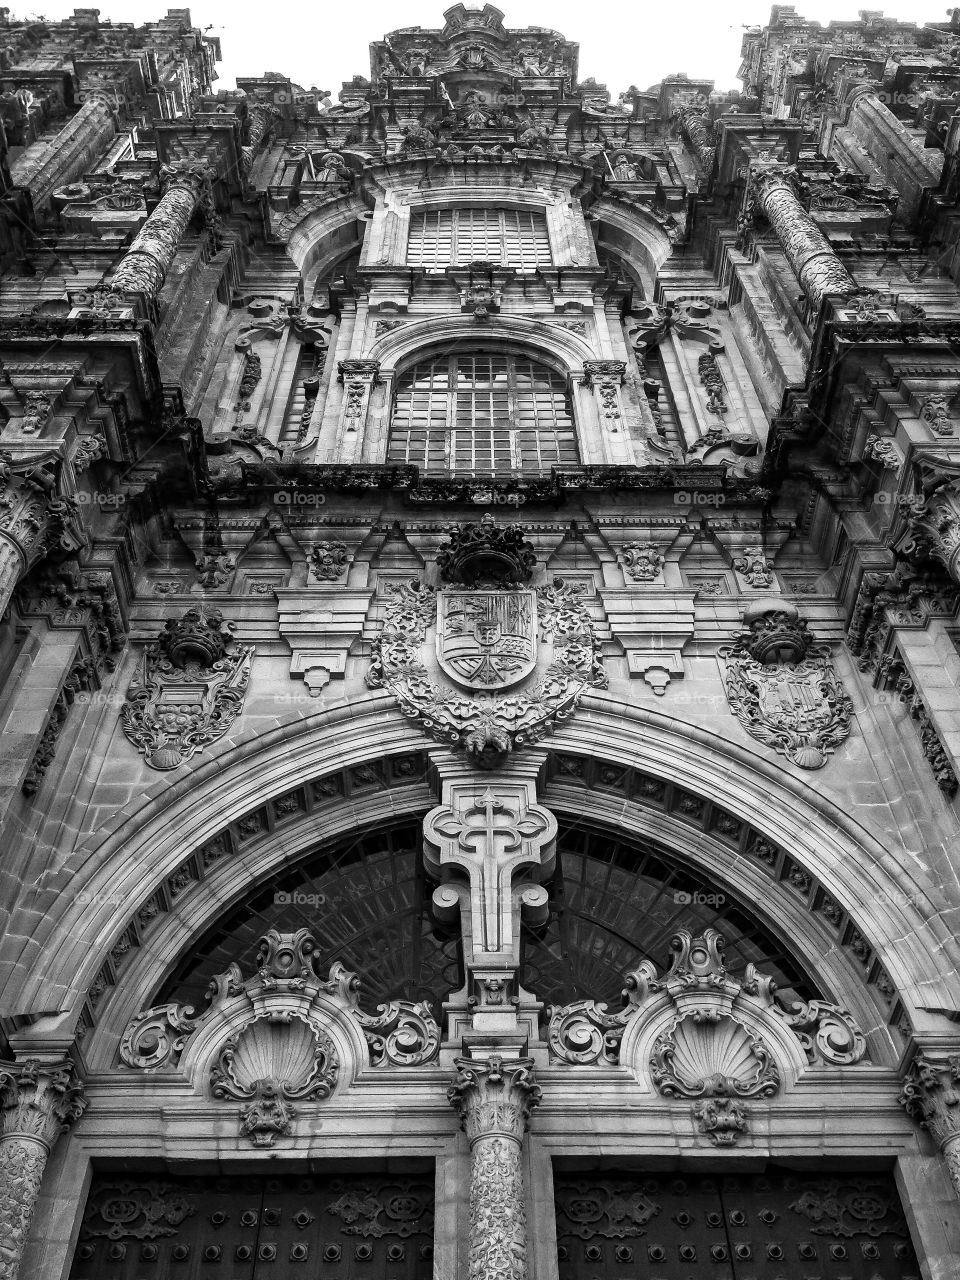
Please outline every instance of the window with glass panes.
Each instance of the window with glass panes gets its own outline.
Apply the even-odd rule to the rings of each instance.
[[[388,452],[389,461],[417,464],[427,469],[460,472],[546,471],[558,464],[576,464],[579,460],[573,423],[568,404],[564,378],[548,366],[524,356],[482,351],[461,351],[421,361],[401,375],[397,381]]]
[[[542,213],[534,210],[517,210],[482,207],[457,208],[412,213],[408,243],[407,263],[412,266],[439,267],[481,260],[497,262],[521,270],[534,270],[539,266],[551,265],[551,258],[546,220]]]

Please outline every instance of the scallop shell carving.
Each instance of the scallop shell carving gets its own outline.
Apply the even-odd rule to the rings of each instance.
[[[778,1069],[763,1041],[732,1017],[722,1015],[711,1017],[702,1014],[685,1016],[657,1040],[650,1059],[653,1082],[663,1096],[691,1098],[716,1096],[769,1097],[778,1092],[780,1081]]]
[[[255,1095],[261,1082],[271,1082],[285,1099],[329,1097],[338,1077],[339,1063],[334,1045],[326,1035],[315,1030],[300,1018],[289,1015],[258,1018],[224,1045],[211,1072],[212,1095],[219,1098],[247,1099]]]

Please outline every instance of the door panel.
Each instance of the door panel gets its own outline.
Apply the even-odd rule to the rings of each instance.
[[[557,1171],[555,1178],[560,1280],[765,1280],[921,1280],[919,1270],[893,1180],[889,1176],[870,1174],[824,1177],[771,1169],[761,1175],[714,1177],[648,1177],[638,1174],[584,1177]]]
[[[333,1178],[301,1177],[204,1179],[97,1179],[91,1189],[70,1280],[245,1280],[312,1280],[321,1273],[326,1280],[432,1280],[433,1185],[429,1178],[390,1178],[384,1174]]]

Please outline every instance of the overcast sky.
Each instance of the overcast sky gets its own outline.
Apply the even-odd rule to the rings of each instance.
[[[632,83],[644,88],[668,75],[682,70],[692,77],[715,79],[717,89],[740,88],[736,80],[743,26],[766,24],[770,13],[770,0],[630,0],[498,0],[509,28],[537,25],[554,29],[580,44],[579,74],[607,84],[615,96]],[[342,82],[358,73],[369,75],[368,43],[392,29],[418,25],[432,30],[443,26],[442,13],[454,0],[288,0],[205,0],[191,6],[193,22],[221,38],[223,53],[218,87],[233,88],[236,75],[258,75],[266,71],[282,72],[307,89],[314,86],[333,91],[335,101]],[[163,16],[170,0],[99,0],[101,20],[141,22]],[[910,0],[888,0],[884,14],[908,22],[946,22],[946,8]],[[795,0],[795,8],[804,16],[821,22],[856,19],[858,11],[850,0],[847,8],[825,0]],[[70,0],[38,0],[36,8],[20,7],[16,0],[5,0],[15,16],[41,14],[53,20],[71,15],[76,5]]]

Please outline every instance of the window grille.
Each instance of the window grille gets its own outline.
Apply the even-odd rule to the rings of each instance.
[[[552,369],[527,357],[480,351],[455,353],[420,362],[398,378],[388,453],[389,461],[415,464],[429,470],[490,474],[508,471],[546,472],[554,465],[579,463],[573,422],[568,406],[564,379]]]
[[[496,262],[525,272],[552,263],[545,215],[535,210],[517,210],[482,207],[466,207],[414,213],[411,217],[407,259],[408,265],[435,268],[481,260]]]

